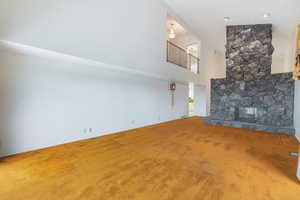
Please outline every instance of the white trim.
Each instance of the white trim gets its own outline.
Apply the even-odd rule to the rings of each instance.
[[[89,66],[96,66],[101,67],[106,69],[119,71],[136,75],[140,75],[152,78],[157,79],[168,81],[168,79],[164,77],[156,75],[157,74],[146,73],[142,71],[131,69],[130,68],[113,65],[108,64],[93,60],[78,57],[57,52],[26,45],[4,40],[0,40],[0,50],[2,50],[20,54],[27,55],[36,56],[51,59],[64,61],[69,62],[76,64],[83,64]]]
[[[298,135],[296,134],[295,136],[298,142],[300,143],[300,139]]]
[[[111,70],[129,74],[141,76],[149,78],[161,80],[170,82],[173,81],[186,85],[190,82],[186,81],[173,79],[172,77],[164,76],[130,68],[128,67],[113,65],[104,63],[94,60],[79,57],[70,55],[49,50],[35,47],[18,43],[5,40],[0,40],[0,51],[5,51],[25,55],[34,56],[62,61],[89,66],[95,67],[99,67],[107,70]]]
[[[300,161],[298,157],[298,168],[296,174],[297,179],[300,181]]]

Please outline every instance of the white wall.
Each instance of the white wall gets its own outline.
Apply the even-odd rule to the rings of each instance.
[[[299,105],[300,99],[300,82],[298,81],[296,81],[295,88],[295,100],[294,117],[294,123],[296,130],[296,136],[299,142],[300,142],[300,103]]]
[[[134,67],[147,69],[153,67],[159,69],[154,65],[161,64],[164,56],[165,36],[159,30],[165,27],[165,13],[163,7],[159,4],[157,0],[151,1],[120,1],[116,0],[106,1],[88,0],[84,1],[74,0],[64,0],[60,1],[44,0],[45,1],[33,0],[22,1],[14,0],[6,0],[1,3],[1,17],[2,21],[0,38],[3,39],[72,55],[87,58],[98,60],[106,63],[110,63],[120,65],[129,65]],[[161,50],[157,50],[159,45]]]
[[[275,26],[273,26],[273,37],[272,42],[275,49],[275,50],[272,57],[272,73],[279,73],[290,72],[294,70],[294,65],[295,59],[294,61],[295,53],[295,47],[296,41],[295,37],[296,33],[297,23],[295,23],[294,30],[293,28],[291,32],[285,34],[279,29]]]
[[[216,76],[218,70],[216,69],[221,68],[222,70],[223,66],[219,66],[216,57],[215,50],[211,48],[211,46],[204,41],[202,41],[201,46],[202,51],[201,52],[201,60],[200,67],[202,71],[201,75],[200,73],[201,79],[203,79],[204,80],[206,88],[206,115],[210,115],[210,107],[211,87],[211,79],[214,78],[220,78]]]
[[[207,116],[206,103],[207,99],[206,98],[206,88],[205,86],[201,86],[195,85],[194,88],[194,114],[197,116]]]
[[[7,40],[40,48],[136,70],[166,78],[159,80],[105,69],[100,67],[84,65],[35,55],[4,51],[0,52],[0,106],[1,114],[0,156],[22,152],[106,134],[180,118],[187,114],[188,82],[199,84],[204,83],[200,75],[194,74],[176,66],[166,63],[166,43],[165,32],[166,10],[159,0],[102,1],[92,0],[83,1],[71,0],[56,1],[48,0],[41,1],[35,0],[20,1],[16,0],[6,0],[1,2],[0,13],[0,40]],[[168,85],[170,80],[176,80],[175,105],[171,107],[171,97]],[[88,127],[93,129],[91,133],[87,132]]]
[[[299,105],[300,99],[300,82],[298,81],[296,81],[295,94],[295,100],[294,117],[294,123],[296,131],[296,137],[300,144],[300,103]],[[300,181],[300,160],[299,160],[297,176]]]
[[[171,42],[185,49],[189,48],[187,47],[194,44],[198,44],[200,47],[200,43],[201,43],[199,39],[198,39],[194,36],[188,32],[184,32],[186,33],[177,34],[175,39],[170,39]],[[200,48],[199,50],[199,55],[200,53]]]
[[[0,40],[6,40],[80,57],[87,58],[107,63],[129,67],[164,75],[168,75],[174,69],[165,64],[166,56],[166,46],[165,25],[167,18],[167,14],[166,9],[160,0],[131,0],[124,1],[114,0],[106,1],[88,0],[84,1],[74,0],[64,0],[60,1],[44,0],[45,1],[33,0],[22,1],[16,0],[5,0],[1,2],[0,13]],[[190,75],[183,75],[180,70],[176,68],[180,72],[175,78],[186,76],[190,77]]]
[[[171,108],[171,97],[167,81],[162,81],[107,71],[102,69],[72,64],[23,55],[1,52],[0,84],[1,100],[0,106],[1,114],[1,138],[0,155],[6,155],[26,151],[97,136],[148,125],[179,118],[187,113],[188,85],[177,84],[177,89],[175,93],[175,105]],[[93,128],[92,133],[86,133],[84,129]]]

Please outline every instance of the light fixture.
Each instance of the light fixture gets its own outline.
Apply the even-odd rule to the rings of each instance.
[[[174,39],[176,36],[174,28],[174,24],[171,24],[171,27],[169,33],[169,37],[170,39]]]
[[[175,91],[176,89],[176,84],[177,83],[174,82],[170,83],[170,89],[171,91]]]
[[[224,17],[224,21],[227,22],[228,22],[232,19],[229,17]]]
[[[270,18],[271,16],[271,14],[270,13],[266,13],[262,16],[265,18]]]
[[[176,90],[176,83],[175,82],[171,82],[170,84],[170,88],[171,94],[172,95],[171,98],[172,98],[171,101],[171,106],[174,107],[174,94]]]

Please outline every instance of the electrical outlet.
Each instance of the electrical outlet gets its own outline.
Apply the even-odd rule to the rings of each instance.
[[[84,128],[83,131],[84,135],[85,134],[88,132],[86,128]]]
[[[92,133],[93,131],[93,129],[91,128],[89,128],[89,133]]]
[[[132,120],[131,123],[134,124],[135,124],[135,120]]]

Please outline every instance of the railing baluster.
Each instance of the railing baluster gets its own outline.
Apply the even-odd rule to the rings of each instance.
[[[184,68],[190,70],[188,71],[193,71],[192,66],[194,64],[196,65],[195,68],[196,71],[193,72],[198,73],[199,73],[199,69],[200,59],[197,57],[191,54],[190,54],[184,49],[169,41],[167,41],[167,62],[169,62]]]

